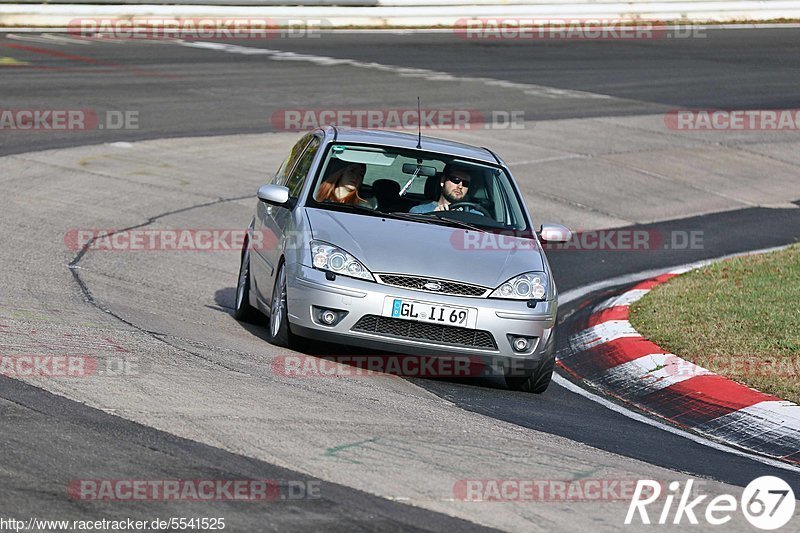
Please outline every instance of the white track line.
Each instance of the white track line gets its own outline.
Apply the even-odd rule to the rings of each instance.
[[[90,45],[93,43],[91,41],[83,38],[78,38],[56,34],[43,33],[39,35],[45,39],[54,43],[55,44],[71,44]]]
[[[31,42],[35,42],[45,44],[60,44],[62,43],[57,43],[50,39],[48,39],[43,33],[41,36],[25,35],[17,35],[13,33],[9,33],[4,36],[10,40],[14,40]]]
[[[687,439],[702,445],[724,452],[754,460],[770,466],[793,472],[800,473],[800,468],[783,462],[745,452],[662,423],[629,410],[604,398],[595,395],[589,392],[558,374],[553,374],[553,381],[557,384],[572,392],[582,396],[626,417]]]
[[[649,289],[636,289],[634,290],[630,290],[618,296],[609,299],[602,302],[595,307],[593,311],[597,312],[614,307],[627,307],[636,302],[651,290]]]
[[[559,304],[563,305],[582,298],[590,293],[612,287],[646,280],[667,273],[681,273],[722,260],[732,258],[765,253],[782,250],[787,248],[792,245],[785,245],[748,252],[743,252],[725,255],[719,257],[676,266],[667,268],[658,268],[631,274],[624,275],[597,282],[564,292],[559,294]]]
[[[244,55],[263,55],[278,61],[293,61],[308,62],[323,66],[337,66],[341,65],[374,70],[391,73],[404,77],[421,78],[427,81],[442,82],[472,82],[498,88],[518,90],[528,95],[551,98],[612,99],[610,95],[575,90],[561,89],[539,85],[513,82],[505,80],[483,77],[468,77],[454,75],[446,72],[361,61],[345,58],[338,58],[305,54],[272,49],[253,47],[212,42],[174,40],[170,42],[188,47],[211,50]]]
[[[735,455],[748,458],[767,465],[800,474],[800,468],[783,462],[743,451],[657,421],[621,406],[591,392],[573,383],[559,374],[553,373],[553,381],[564,388],[599,404],[615,412],[632,419],[682,437],[702,445],[721,451]],[[567,291],[560,296],[559,301],[561,305],[583,298],[589,293],[619,285],[646,280],[668,272],[674,272],[687,270],[729,258],[772,252],[788,248],[790,245],[781,246],[747,252],[726,255],[720,257],[663,269],[655,269],[628,275],[620,276]]]

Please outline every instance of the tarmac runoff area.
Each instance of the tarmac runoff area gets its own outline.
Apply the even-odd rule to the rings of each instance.
[[[6,275],[0,306],[3,353],[54,355],[87,354],[97,358],[100,369],[119,359],[136,362],[129,372],[80,378],[22,378],[36,386],[118,416],[186,438],[388,498],[501,529],[555,528],[568,522],[577,530],[617,531],[629,501],[584,501],[539,505],[524,501],[495,504],[462,500],[457,489],[470,479],[570,480],[579,478],[685,480],[687,475],[588,447],[579,443],[465,411],[407,381],[393,377],[291,378],[271,372],[270,360],[289,353],[268,345],[258,327],[244,327],[230,317],[239,252],[88,252],[74,270],[93,300],[90,304],[68,265],[77,255],[64,240],[70,230],[93,228],[244,228],[250,220],[256,190],[272,173],[299,134],[275,134],[159,140],[54,150],[2,157],[1,259]],[[491,143],[483,131],[445,131],[431,134],[471,143],[487,144],[509,162],[536,222],[553,221],[586,231],[755,206],[790,208],[800,196],[800,135],[796,132],[691,132],[666,129],[663,115],[633,117],[562,120],[525,124],[524,129],[493,132]],[[740,496],[742,488],[707,481],[703,492]],[[739,513],[727,526],[737,532],[751,529]]]

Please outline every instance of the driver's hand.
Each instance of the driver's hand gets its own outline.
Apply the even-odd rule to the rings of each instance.
[[[446,205],[437,205],[437,206],[434,210],[434,211],[438,211],[449,210],[449,205],[445,204]]]

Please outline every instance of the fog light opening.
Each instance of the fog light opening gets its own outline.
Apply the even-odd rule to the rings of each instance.
[[[530,341],[524,337],[514,337],[512,341],[512,345],[515,351],[520,352],[524,352],[528,350],[530,345]]]
[[[320,319],[324,324],[328,325],[332,325],[336,322],[337,318],[337,314],[330,310],[325,310],[320,314]]]

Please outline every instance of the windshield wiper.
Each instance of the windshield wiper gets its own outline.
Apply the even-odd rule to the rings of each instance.
[[[319,205],[345,211],[355,211],[373,216],[433,224],[439,224],[443,223],[447,225],[455,226],[480,232],[486,232],[487,230],[467,223],[444,216],[443,213],[434,212],[426,213],[384,212],[376,210],[372,208],[356,204],[347,204],[335,202],[323,202]]]
[[[433,212],[432,214],[440,220],[446,221],[455,224],[464,228],[480,232],[486,232],[487,230],[459,220],[454,219],[444,216],[445,212]]]
[[[430,224],[437,224],[437,221],[431,218],[429,214],[415,213],[395,212],[383,213],[392,218],[403,220],[425,223]]]
[[[447,224],[461,227],[481,232],[486,232],[486,230],[470,224],[446,217],[440,216],[440,214],[435,212],[425,213],[412,213],[392,212],[391,215],[408,220],[426,223],[437,224],[442,221]],[[436,221],[430,217],[435,217]]]

